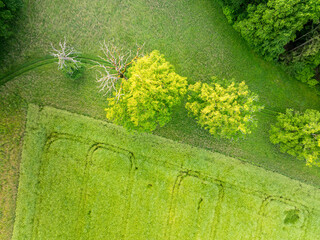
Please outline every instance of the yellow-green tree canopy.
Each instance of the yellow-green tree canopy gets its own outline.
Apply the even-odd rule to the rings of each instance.
[[[186,104],[186,108],[191,115],[195,116],[199,124],[206,129],[208,129],[211,134],[224,138],[232,138],[246,135],[251,133],[252,127],[256,126],[256,121],[254,118],[254,113],[262,109],[262,107],[257,105],[258,96],[250,91],[245,83],[245,82],[238,83],[231,81],[224,80],[219,82],[212,82],[211,84],[197,82],[196,84],[189,86],[189,92],[188,101]],[[217,80],[215,77],[213,81]]]
[[[127,128],[142,131],[151,131],[155,130],[157,126],[162,126],[170,121],[173,107],[180,103],[187,90],[187,82],[185,77],[182,77],[175,73],[174,68],[170,63],[165,60],[164,56],[159,53],[160,52],[156,50],[147,55],[137,60],[128,71],[128,80],[123,80],[121,84],[123,96],[117,102],[117,98],[108,98],[108,107],[105,109],[107,118],[117,124],[122,125]]]
[[[291,109],[287,109],[286,113],[284,114],[281,113],[277,118],[277,123],[271,127],[270,134],[270,139],[272,143],[280,145],[280,150],[294,156],[296,156],[301,159],[305,159],[308,166],[317,165],[315,166],[320,166],[319,155],[320,157],[320,112],[315,110],[309,109],[304,112],[306,113],[295,112]]]

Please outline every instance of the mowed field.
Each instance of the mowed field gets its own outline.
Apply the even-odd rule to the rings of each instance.
[[[213,0],[186,0],[176,1],[162,0],[158,1],[140,0],[135,1],[97,0],[43,1],[26,0],[17,25],[15,37],[8,42],[7,54],[1,55],[0,75],[5,76],[8,71],[48,55],[51,50],[50,42],[55,45],[66,36],[67,41],[85,56],[94,58],[100,53],[100,41],[111,41],[127,50],[134,50],[136,43],[140,44],[145,43],[145,53],[157,49],[175,66],[177,73],[188,78],[189,83],[200,81],[209,82],[213,75],[223,78],[234,78],[238,81],[246,81],[251,90],[259,94],[261,103],[269,110],[284,112],[286,107],[292,107],[298,110],[304,110],[308,108],[320,109],[320,100],[316,90],[311,89],[291,78],[279,67],[265,61],[251,51],[240,37],[227,22],[219,5]],[[47,105],[103,120],[105,116],[106,97],[98,91],[98,85],[95,81],[96,71],[88,66],[83,78],[75,81],[66,78],[58,71],[55,62],[27,71],[0,87],[0,239],[11,239],[15,213],[15,204],[18,182],[19,170],[28,103],[35,103],[40,106]],[[157,130],[155,134],[166,138],[228,155],[315,186],[320,187],[320,172],[318,168],[307,168],[303,162],[281,152],[268,141],[268,133],[271,123],[275,122],[275,114],[269,111],[264,111],[258,116],[259,122],[258,129],[246,139],[233,142],[214,138],[206,131],[200,128],[193,119],[189,118],[183,105],[176,109],[172,121],[166,126]]]
[[[134,135],[126,132],[123,128],[97,120],[48,107],[41,108],[30,104],[27,120],[27,125],[22,158],[18,197],[13,239],[142,239],[222,239],[271,239],[275,240],[316,239],[320,233],[320,190],[229,157],[184,145],[162,138],[146,134]]]

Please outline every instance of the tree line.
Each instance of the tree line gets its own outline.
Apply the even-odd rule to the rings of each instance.
[[[106,116],[108,120],[120,125],[131,131],[150,132],[168,123],[176,106],[184,103],[190,117],[194,117],[199,125],[209,131],[214,137],[230,139],[239,139],[251,134],[253,129],[257,127],[256,113],[263,109],[258,100],[258,95],[251,91],[244,81],[239,82],[234,79],[229,80],[213,77],[208,83],[198,82],[189,85],[186,78],[176,73],[173,65],[169,63],[159,51],[155,50],[144,56],[139,46],[134,54],[130,51],[126,53],[121,49],[112,44],[104,42],[101,47],[103,62],[96,62],[98,74],[97,79],[100,88],[107,96]],[[285,112],[278,115],[276,124],[272,125],[270,131],[270,142],[279,145],[281,151],[305,160],[308,166],[320,166],[320,112],[309,109],[302,113],[289,109]],[[52,55],[58,58],[58,67],[66,76],[74,79],[72,69],[76,71],[81,67],[81,63],[76,58],[76,51],[65,43],[59,43],[60,49],[54,48]]]
[[[287,66],[288,72],[298,79],[312,86],[319,84],[320,76],[320,1],[316,0],[285,0],[220,0],[223,7],[223,11],[229,22],[242,36],[254,50],[260,54],[267,60],[280,62]]]

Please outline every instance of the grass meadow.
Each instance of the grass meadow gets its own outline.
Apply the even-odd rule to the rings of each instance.
[[[13,71],[23,64],[42,58],[50,53],[50,43],[56,44],[66,36],[67,41],[85,56],[92,57],[100,54],[100,41],[111,41],[127,50],[134,50],[136,43],[140,44],[145,43],[145,53],[157,49],[175,66],[177,73],[188,78],[189,83],[200,81],[208,82],[213,75],[222,78],[234,78],[238,81],[246,81],[251,90],[259,94],[261,102],[267,110],[258,115],[259,126],[255,132],[246,139],[233,142],[214,138],[206,131],[200,128],[193,119],[189,118],[183,105],[177,108],[171,122],[164,127],[157,130],[156,135],[193,146],[225,154],[317,187],[320,186],[319,169],[306,167],[304,162],[285,154],[280,153],[278,148],[268,141],[269,125],[275,121],[275,111],[283,112],[289,107],[301,110],[310,108],[320,110],[320,98],[316,91],[288,76],[281,67],[263,60],[253,52],[227,22],[218,3],[212,0],[185,0],[177,1],[161,0],[157,1],[145,0],[127,1],[108,0],[100,1],[96,0],[42,1],[26,0],[17,25],[15,37],[8,42],[8,47],[1,58],[0,75],[5,76],[9,71]],[[76,81],[65,78],[57,69],[57,64],[51,63],[33,69],[15,77],[0,88],[0,239],[11,239],[15,213],[15,204],[18,182],[19,170],[28,103],[34,103],[41,106],[47,105],[92,117],[96,119],[105,120],[106,97],[99,93],[95,80],[96,72],[88,66],[83,78]]]
[[[320,217],[320,190],[283,176],[223,155],[184,145],[148,134],[136,135],[126,132],[123,128],[87,117],[48,107],[40,108],[34,105],[30,105],[27,117],[27,125],[22,156],[18,197],[13,239],[142,239],[217,239],[221,240],[238,239],[316,239],[320,233],[318,226]]]

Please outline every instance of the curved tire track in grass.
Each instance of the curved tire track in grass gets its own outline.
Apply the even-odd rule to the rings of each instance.
[[[0,79],[0,87],[14,78],[26,72],[41,66],[55,62],[56,62],[56,59],[49,55],[30,61],[19,66],[14,68],[1,76]]]
[[[49,55],[44,56],[44,57],[32,60],[25,63],[19,66],[15,67],[11,70],[1,76],[0,77],[0,86],[4,85],[5,84],[16,77],[21,75],[24,73],[39,67],[49,64],[57,62],[57,59],[50,55]],[[96,57],[86,55],[82,55],[76,58],[82,61],[80,62],[84,62],[82,63],[94,65],[94,62],[97,62],[106,63],[106,62]]]

